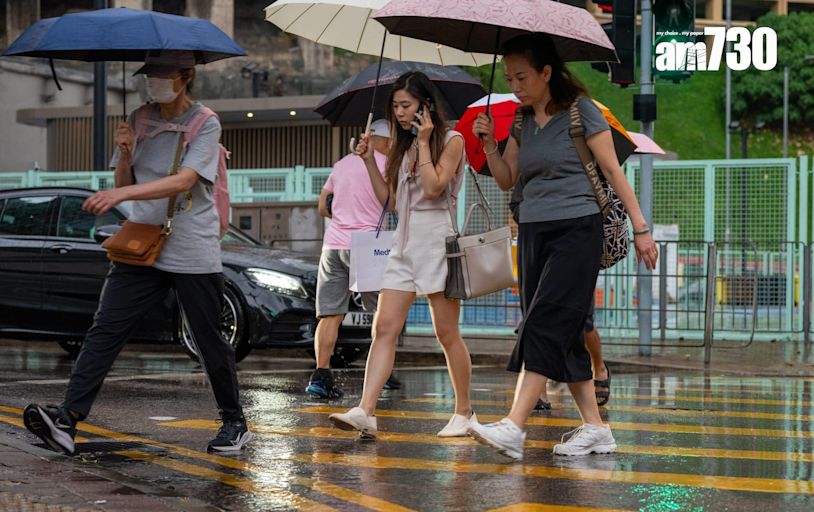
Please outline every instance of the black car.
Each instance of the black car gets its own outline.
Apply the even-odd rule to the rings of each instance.
[[[100,243],[126,218],[127,204],[122,205],[101,216],[84,212],[80,207],[93,190],[67,187],[0,190],[0,336],[22,339],[56,340],[68,352],[77,353],[94,314],[109,263]],[[316,323],[315,298],[318,257],[265,246],[232,225],[222,242],[223,271],[226,283],[221,321],[224,336],[234,347],[239,362],[255,347],[312,348]],[[197,358],[175,300],[171,292],[161,305],[147,315],[133,336],[136,341],[179,342],[193,358]],[[357,297],[351,299],[350,312],[344,319],[332,364],[342,367],[366,354],[369,348],[372,314],[362,311]]]

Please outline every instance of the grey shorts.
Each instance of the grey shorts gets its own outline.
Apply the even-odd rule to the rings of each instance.
[[[320,259],[317,283],[316,302],[316,312],[318,318],[341,315],[348,313],[350,298],[356,294],[349,289],[350,283],[349,271],[350,267],[350,250],[334,249],[323,249]],[[362,292],[360,297],[356,296],[355,300],[360,301],[364,311],[375,312],[377,306],[378,292]]]

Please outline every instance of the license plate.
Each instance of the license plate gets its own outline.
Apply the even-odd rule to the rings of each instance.
[[[373,319],[373,313],[363,312],[350,312],[345,315],[342,324],[343,326],[360,327],[368,327],[372,325]]]

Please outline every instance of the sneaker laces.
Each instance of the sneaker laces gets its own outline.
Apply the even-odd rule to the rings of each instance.
[[[584,425],[582,425],[566,433],[561,436],[561,443],[565,443],[570,441],[576,438],[582,433],[584,429]]]
[[[231,441],[235,439],[237,434],[241,431],[244,425],[243,421],[236,420],[224,422],[219,431],[216,437],[216,440],[224,440]]]

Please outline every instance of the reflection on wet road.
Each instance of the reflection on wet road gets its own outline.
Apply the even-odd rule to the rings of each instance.
[[[362,369],[339,372],[337,380],[347,393],[341,401],[317,402],[302,395],[311,366],[308,360],[282,360],[258,351],[241,364],[241,383],[246,412],[256,436],[245,452],[228,457],[204,453],[204,448],[218,427],[214,405],[204,377],[185,356],[135,347],[124,353],[102,391],[88,422],[80,424],[77,457],[61,459],[62,464],[89,464],[112,469],[132,479],[201,499],[225,510],[550,510],[546,505],[565,511],[633,510],[652,511],[749,510],[806,511],[814,510],[814,396],[814,379],[762,379],[674,372],[629,374],[614,372],[612,398],[602,415],[611,423],[620,448],[617,454],[577,458],[555,458],[550,450],[565,432],[580,424],[577,410],[563,387],[552,388],[553,410],[535,414],[530,423],[524,463],[511,463],[467,438],[442,439],[435,436],[453,411],[453,393],[445,368],[399,368],[403,389],[382,394],[378,415],[381,434],[377,441],[361,441],[352,433],[331,428],[326,415],[355,405],[361,392]],[[35,442],[21,426],[20,411],[28,402],[58,403],[72,362],[45,344],[0,344],[0,422],[8,435]],[[473,377],[473,402],[481,422],[494,421],[509,409],[514,376],[498,368],[476,368]]]

